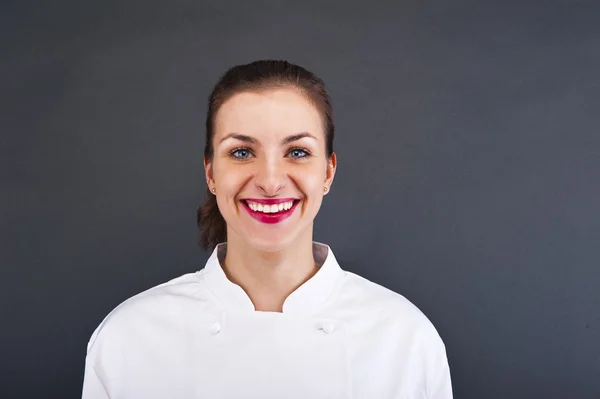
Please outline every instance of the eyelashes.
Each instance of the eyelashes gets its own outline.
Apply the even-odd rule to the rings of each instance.
[[[251,158],[252,152],[249,148],[245,147],[237,147],[229,152],[228,155],[231,158],[235,160],[246,160]],[[289,150],[287,154],[288,155],[296,153],[296,154],[301,153],[301,156],[292,156],[293,159],[304,159],[308,158],[312,155],[308,149],[301,147],[294,147]],[[243,153],[245,155],[239,155]]]
[[[246,156],[237,156],[236,154],[242,153],[246,153],[249,154],[250,152],[251,151],[247,148],[241,147],[240,148],[236,148],[229,152],[228,155],[229,157],[234,159],[237,160],[243,160],[249,158]]]

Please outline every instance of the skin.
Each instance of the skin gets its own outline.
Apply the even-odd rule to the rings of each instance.
[[[204,163],[208,187],[216,189],[216,198],[219,209],[227,224],[228,250],[222,266],[228,278],[244,290],[258,311],[281,312],[286,298],[318,271],[312,254],[313,226],[322,201],[333,181],[337,163],[335,154],[327,159],[325,147],[325,134],[321,117],[317,109],[298,91],[290,88],[236,94],[223,104],[216,116],[214,138],[214,156],[212,160],[205,159]],[[246,198],[294,198],[301,201],[290,217],[277,224],[262,223],[250,216],[241,201]],[[309,136],[282,145],[282,139],[307,132]],[[230,134],[247,136],[255,142],[250,143]]]

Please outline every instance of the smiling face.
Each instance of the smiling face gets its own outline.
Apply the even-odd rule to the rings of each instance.
[[[326,152],[324,127],[318,109],[297,90],[289,89],[278,89],[259,92],[242,92],[234,95],[221,106],[216,116],[213,141],[214,155],[212,160],[205,160],[206,177],[209,188],[216,188],[216,197],[219,209],[226,222],[228,240],[241,240],[257,249],[269,252],[283,249],[300,240],[312,240],[313,221],[320,208],[326,187],[330,187],[336,168],[336,156],[327,157]]]

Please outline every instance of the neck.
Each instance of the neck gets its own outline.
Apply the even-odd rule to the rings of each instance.
[[[286,248],[277,251],[267,252],[255,248],[234,235],[228,235],[226,258],[222,265],[224,271],[229,280],[241,287],[249,297],[257,311],[281,312],[286,298],[294,291],[316,273],[318,269],[313,258],[312,245],[312,233],[304,238]]]

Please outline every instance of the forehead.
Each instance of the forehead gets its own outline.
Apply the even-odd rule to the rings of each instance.
[[[318,136],[323,133],[323,126],[321,116],[318,110],[304,95],[292,89],[279,89],[257,92],[244,92],[236,94],[227,100],[218,111],[215,122],[215,136],[224,135],[232,132],[251,135],[258,137],[286,135],[306,131]]]

